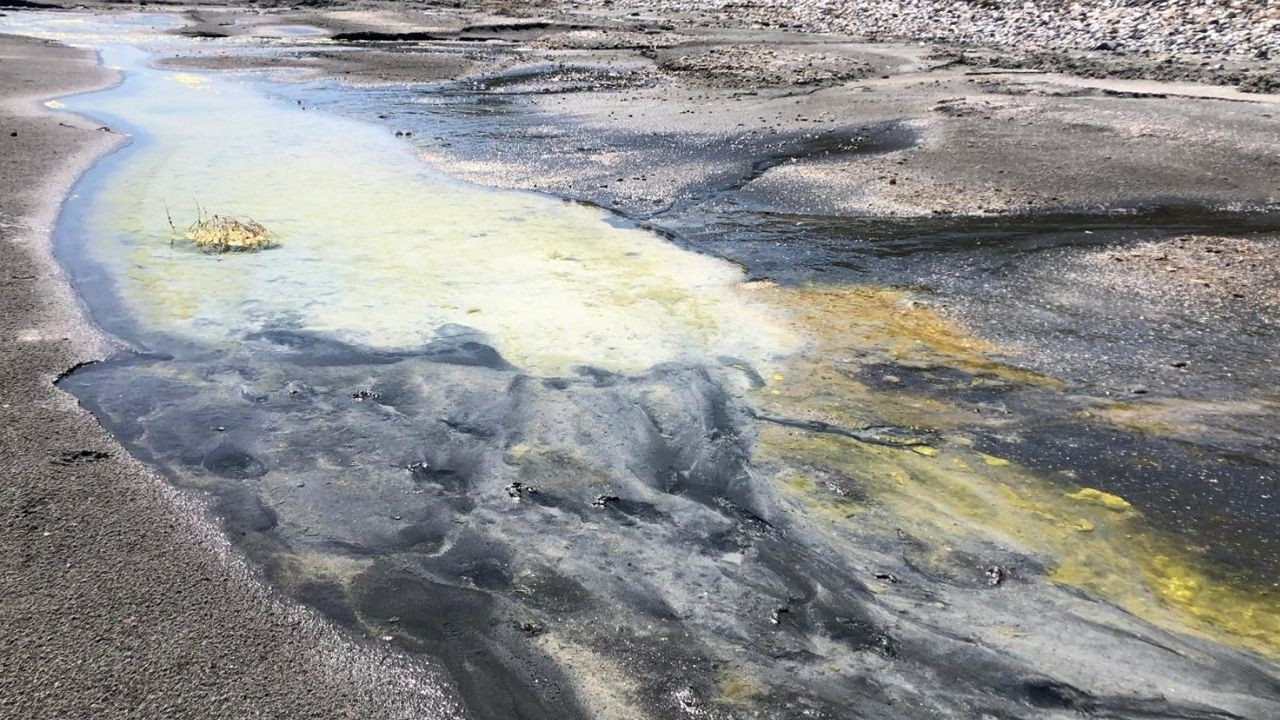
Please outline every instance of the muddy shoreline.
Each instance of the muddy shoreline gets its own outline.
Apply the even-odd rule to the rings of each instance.
[[[860,673],[898,673],[908,687],[937,670],[930,647],[948,634],[946,624],[984,616],[961,601],[997,573],[997,585],[1006,578],[1026,595],[1010,597],[1009,587],[997,603],[1009,619],[1027,605],[1062,603],[1031,580],[1042,572],[1034,559],[1006,549],[982,548],[983,556],[936,558],[923,554],[930,542],[898,532],[902,549],[877,544],[883,541],[870,529],[846,550],[846,556],[881,565],[877,572],[842,567],[834,558],[823,558],[822,570],[807,578],[784,568],[800,547],[838,548],[813,525],[784,520],[795,501],[813,502],[807,479],[794,477],[784,489],[735,477],[746,463],[742,453],[757,443],[775,453],[763,462],[784,474],[802,457],[808,470],[825,483],[818,501],[847,513],[875,486],[874,478],[841,476],[849,467],[826,456],[827,446],[812,443],[806,434],[850,427],[804,417],[806,384],[775,402],[778,410],[798,414],[772,416],[784,434],[763,427],[756,439],[744,414],[752,403],[723,395],[727,383],[700,367],[665,367],[643,377],[623,377],[591,369],[569,377],[536,378],[512,372],[510,367],[459,354],[374,358],[362,350],[302,334],[276,333],[250,339],[242,353],[200,355],[189,368],[162,358],[125,358],[73,374],[65,385],[111,425],[117,436],[130,438],[131,451],[162,468],[182,487],[192,468],[233,482],[198,487],[215,492],[217,511],[239,546],[278,585],[337,622],[371,633],[385,632],[407,648],[444,658],[475,712],[490,718],[517,711],[527,717],[606,714],[607,706],[747,717],[773,712],[784,703],[802,703],[821,716],[840,717],[839,702],[887,708],[915,694],[900,697],[873,681],[854,689],[806,676],[807,690],[793,695],[773,672],[808,672],[800,654],[813,652],[812,637],[832,638],[847,647]],[[1035,209],[1101,206],[1109,212],[1142,209],[1161,217],[1168,195],[1156,195],[1150,188],[1167,189],[1169,178],[1204,165],[1206,155],[1129,159],[1083,188],[1073,173],[1117,147],[1101,141],[1075,170],[1069,162],[1055,163],[1061,174],[1045,176],[1042,162],[1027,176],[1050,189],[1029,190],[1030,179],[1014,178],[969,197],[954,195],[945,178],[958,174],[977,185],[984,181],[965,175],[978,169],[935,139],[962,137],[989,120],[991,87],[983,87],[979,96],[945,99],[965,84],[929,90],[913,101],[878,99],[852,123],[847,117],[818,134],[807,130],[813,119],[850,110],[837,96],[848,90],[843,75],[820,75],[816,89],[792,77],[767,96],[744,94],[733,78],[682,60],[666,65],[629,57],[601,57],[601,50],[576,48],[574,64],[567,69],[555,50],[564,41],[543,32],[581,33],[581,28],[529,28],[523,25],[514,30],[492,29],[514,46],[457,60],[456,47],[400,47],[364,65],[326,49],[316,53],[304,48],[297,57],[273,55],[265,62],[214,59],[213,63],[245,67],[303,65],[355,82],[419,80],[446,84],[438,109],[397,105],[397,98],[416,97],[400,88],[332,89],[322,81],[279,89],[282,95],[310,107],[373,117],[415,142],[425,159],[448,172],[489,184],[532,188],[559,195],[586,199],[647,223],[706,253],[738,260],[759,280],[777,280],[790,271],[802,293],[826,261],[812,256],[804,243],[783,252],[766,249],[771,237],[786,237],[785,225],[841,221],[868,211],[906,215],[908,224],[943,207],[963,214],[1022,213]],[[753,653],[796,653],[793,665],[744,664],[751,671],[705,663],[712,650],[689,645],[678,672],[663,671],[674,643],[688,644],[691,635],[634,634],[634,622],[666,624],[672,628],[720,627],[679,594],[655,602],[653,589],[621,579],[632,633],[605,640],[590,608],[598,601],[584,589],[608,586],[599,578],[584,586],[583,568],[566,566],[564,575],[518,559],[528,549],[517,543],[495,554],[479,527],[473,537],[450,527],[479,518],[516,538],[527,532],[531,547],[548,534],[583,531],[562,516],[577,517],[586,532],[640,533],[647,542],[660,542],[667,529],[720,528],[694,565],[710,579],[721,565],[705,558],[745,555],[769,580],[739,596],[751,606],[750,619],[745,634],[761,633]],[[1091,642],[1122,642],[1116,638],[1132,633],[1168,653],[1207,653],[1224,667],[1236,668],[1233,688],[1219,694],[1195,688],[1166,698],[1167,688],[1157,692],[1154,678],[1165,660],[1140,654],[1130,658],[1137,675],[1153,674],[1130,685],[1032,660],[1042,636],[1017,650],[1017,633],[999,641],[985,637],[974,655],[958,647],[951,650],[986,668],[973,677],[947,677],[948,692],[932,697],[936,711],[947,712],[979,697],[991,711],[1016,714],[1030,707],[1041,713],[1056,709],[1145,715],[1175,712],[1186,717],[1219,717],[1219,708],[1230,707],[1241,716],[1262,716],[1273,701],[1269,688],[1274,667],[1247,654],[1226,653],[1210,643],[1154,632],[1113,607],[1089,604],[1088,612],[1110,615]],[[347,447],[316,448],[303,441],[274,455],[272,470],[289,470],[280,476],[303,477],[319,469],[313,465],[317,453],[337,467],[390,448],[435,447],[425,456],[379,457],[374,466],[397,468],[396,483],[405,483],[447,509],[415,508],[412,533],[398,528],[400,517],[383,529],[338,529],[317,548],[321,557],[378,557],[370,567],[361,560],[357,572],[335,565],[318,572],[300,543],[315,539],[290,536],[286,487],[275,489],[270,510],[257,495],[237,489],[243,479],[259,477],[267,468],[241,445],[257,425],[273,426],[273,413],[314,418],[319,407],[324,422],[339,436],[343,427],[363,425],[390,409],[415,420],[396,432],[409,433],[407,442],[356,443],[360,454]],[[965,351],[933,367],[939,358],[899,356],[892,362],[865,362],[856,383],[889,394],[854,412],[853,418],[885,413],[909,427],[923,416],[898,407],[902,385],[923,397],[937,400],[959,390],[975,412],[1000,404],[1028,417],[1037,418],[1035,392],[1008,389],[1027,379],[988,367]],[[1230,188],[1202,188],[1203,182],[1185,184],[1176,202],[1212,208],[1268,242],[1276,229],[1267,212],[1233,214],[1240,206],[1268,212],[1275,202],[1266,174],[1275,162],[1264,138],[1272,127],[1267,107],[1251,102],[1233,118],[1238,135],[1213,147],[1238,174]],[[586,408],[624,408],[632,394],[645,399],[642,416],[615,415],[610,421],[662,435],[637,445],[597,436],[590,441],[585,465],[568,465],[583,473],[609,467],[608,456],[634,457],[627,467],[656,471],[593,495],[554,479],[568,461],[584,461],[553,435],[540,435],[532,456],[516,452],[541,414],[574,420]],[[1153,114],[1202,132],[1200,117],[1225,107],[1216,101],[1165,96],[1160,98],[1107,96],[1084,102],[1120,115],[1116,127],[1149,122]],[[1009,458],[1036,466],[1035,453],[1019,455],[1019,443],[997,424],[976,433],[964,425],[947,426],[949,415],[923,420],[937,427],[928,437],[943,438],[944,459],[968,460],[948,438],[976,444],[997,468]],[[944,620],[922,618],[882,624],[877,602],[866,590],[883,576],[906,581],[900,613],[912,617],[911,604],[938,599],[930,584],[941,582],[957,617]],[[694,129],[707,120],[680,121],[681,113],[694,114],[697,105],[706,105],[708,112],[760,123],[758,128],[727,133],[710,141]],[[239,436],[195,456],[170,455],[171,447],[199,447],[201,426],[186,426],[193,417],[204,423],[212,416],[241,431]],[[1058,132],[1076,121],[1062,123],[1058,115],[1086,110],[1034,103],[1007,112],[1039,111],[1043,119],[1021,134],[1014,130],[1012,144]],[[601,662],[602,647],[636,668],[645,686],[632,688],[616,672],[601,686],[583,669]],[[884,182],[849,193],[842,183],[902,160],[929,149],[915,175],[899,169],[877,177]],[[871,311],[890,299],[875,295],[846,297],[818,288],[814,299],[859,312]],[[928,476],[933,470],[918,466],[938,451],[925,444],[919,453],[907,447],[908,459],[857,455],[870,465],[895,462]],[[163,389],[145,400],[152,405],[110,406],[132,386],[150,376],[153,386],[177,391],[167,398]],[[1063,88],[1079,88],[1075,81],[1039,77],[1030,84],[1029,97],[1064,97]],[[697,235],[697,227],[716,216],[736,245],[732,248],[718,247]],[[795,100],[796,81],[815,105],[785,122],[777,107]],[[211,379],[221,373],[236,373],[255,388],[233,396]],[[350,511],[352,521],[378,513],[375,496],[369,512],[336,509],[342,493],[323,499],[335,519]],[[878,267],[849,267],[855,278],[882,284],[894,276]],[[913,285],[930,276],[928,267],[906,266],[892,285]],[[883,48],[841,47],[847,62],[866,63],[868,51],[884,62]],[[714,459],[715,469],[681,475],[675,470],[694,456]],[[971,78],[926,70],[919,84],[969,83]],[[435,383],[475,389],[475,398],[436,396]],[[858,236],[849,248],[838,237],[813,245],[844,254],[867,240]],[[1199,665],[1182,667],[1180,675],[1210,683],[1216,673]],[[945,121],[922,124],[902,120],[927,106]],[[1081,468],[1082,460],[1050,449],[1046,465],[1064,461],[1067,470]],[[923,326],[906,328],[935,344],[936,319],[922,317]],[[1131,181],[1154,161],[1162,171],[1144,188]],[[1079,621],[1066,612],[1046,626],[1065,633]],[[458,652],[459,633],[488,650],[472,655]],[[531,676],[563,690],[532,692],[521,678]],[[648,573],[668,572],[656,557],[635,557]],[[913,56],[905,50],[893,50],[888,66],[904,68]],[[888,232],[888,242],[915,243],[920,231],[913,227],[897,237]],[[685,428],[699,425],[715,429],[710,440],[685,435]],[[1021,161],[1015,150],[994,170],[1005,176]],[[1013,338],[1034,342],[1044,331],[1028,324]],[[1117,381],[1096,373],[1085,377],[1082,384],[1105,387]],[[1130,407],[1110,408],[1129,424],[1143,421]],[[959,297],[955,288],[928,288],[933,300]],[[268,355],[302,353],[282,370]],[[524,48],[532,43],[535,59],[524,56],[512,63],[508,51]],[[1005,97],[1022,97],[1027,84],[1019,77]],[[695,67],[693,86],[669,81]],[[866,353],[872,345],[833,348],[833,353]],[[196,406],[183,407],[194,387],[205,387]],[[628,118],[605,109],[625,98]],[[263,409],[246,410],[242,405],[247,391]],[[300,357],[317,353],[335,362],[303,362]],[[468,111],[491,103],[471,124],[466,121]],[[407,65],[422,69],[406,73],[398,55],[417,57]],[[1098,216],[1085,216],[1090,225],[1079,233],[1097,232]],[[728,585],[715,585],[714,597],[731,597]],[[474,507],[477,499],[501,503],[492,510]],[[666,587],[688,587],[688,579],[671,577]],[[185,67],[202,67],[210,60],[181,60]],[[613,558],[606,552],[593,560],[606,568]],[[508,687],[494,683],[518,667]],[[1111,242],[1133,241],[1126,227]],[[1216,221],[1212,211],[1205,222],[1190,227],[1212,228]],[[878,342],[877,330],[856,329],[867,338]],[[352,93],[365,94],[356,104],[342,99]],[[303,388],[297,393],[277,394],[281,387]],[[390,363],[395,366],[389,373],[370,369]],[[953,349],[971,341],[944,340]],[[598,158],[608,158],[607,169],[592,164]],[[601,432],[601,427],[581,427],[579,433]],[[1065,652],[1089,654],[1079,644]],[[1264,375],[1250,378],[1248,383],[1267,383]],[[496,405],[479,397],[506,397]],[[523,494],[521,487],[538,488],[535,495]],[[1267,150],[1260,159],[1252,156],[1259,146]],[[461,574],[465,582],[440,581]],[[737,609],[714,611],[729,618]],[[157,438],[157,428],[165,428],[168,438]],[[772,124],[762,113],[778,113]],[[919,190],[931,186],[937,198]],[[466,80],[454,77],[465,66]],[[1117,107],[1136,100],[1139,107]],[[1058,512],[1051,505],[1037,512]],[[1058,148],[1073,146],[1068,137]],[[536,140],[513,145],[521,137]],[[735,36],[733,45],[749,41]],[[815,374],[828,372],[820,363]],[[744,234],[744,220],[753,227]]]

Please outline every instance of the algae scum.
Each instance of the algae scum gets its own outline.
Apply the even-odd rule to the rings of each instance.
[[[57,16],[42,31],[94,46],[126,75],[119,88],[66,100],[69,107],[131,133],[133,143],[96,166],[79,184],[58,225],[58,253],[97,322],[136,350],[77,371],[61,382],[129,448],[179,486],[205,496],[238,547],[274,586],[373,642],[391,642],[443,665],[473,718],[817,718],[1274,717],[1280,714],[1280,615],[1258,562],[1207,554],[1115,492],[1116,465],[1075,465],[1076,474],[1039,472],[1017,437],[1068,436],[1088,423],[1018,425],[1044,411],[1126,413],[1068,393],[1062,381],[1003,364],[998,350],[907,293],[875,285],[772,285],[589,207],[458,183],[428,169],[385,129],[271,99],[254,79],[154,70],[143,48],[159,41],[130,27]],[[207,255],[171,242],[164,208],[194,210],[192,198],[208,209],[252,216],[279,235],[281,246],[254,254]],[[1228,568],[1254,568],[1255,578],[1242,581]],[[974,413],[997,402],[1005,413]]]

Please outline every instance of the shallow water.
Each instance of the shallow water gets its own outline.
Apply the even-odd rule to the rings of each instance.
[[[184,488],[204,495],[234,541],[270,582],[339,623],[441,661],[474,717],[1069,717],[1081,712],[1122,717],[1270,717],[1280,704],[1274,655],[1280,636],[1272,597],[1214,571],[1180,538],[1149,528],[1140,506],[1092,487],[1126,479],[1125,471],[1075,458],[1063,448],[1099,440],[1043,423],[1088,404],[1051,378],[1003,364],[999,347],[976,338],[907,293],[878,286],[891,274],[864,268],[946,248],[940,236],[980,241],[998,232],[892,231],[873,253],[807,228],[789,255],[738,231],[734,251],[756,276],[804,267],[787,287],[748,283],[738,265],[691,251],[594,208],[459,183],[426,168],[386,129],[272,98],[260,79],[151,69],[152,54],[199,41],[156,35],[166,18],[88,20],[24,13],[16,27],[94,46],[127,74],[120,88],[63,102],[134,136],[130,146],[100,164],[79,183],[58,224],[58,253],[97,321],[138,350],[76,372],[62,382],[131,450]],[[168,226],[191,218],[194,199],[210,211],[250,215],[281,233],[282,247],[257,254],[216,257],[195,252]],[[1079,474],[1043,477],[1023,440],[1038,433],[1065,441],[1047,454]],[[1031,231],[1029,244],[1060,242],[1047,228]],[[715,245],[684,226],[685,245]],[[841,283],[808,284],[834,266]],[[494,120],[472,112],[468,130]],[[358,110],[365,95],[340,96]]]
[[[534,372],[554,374],[582,364],[631,373],[665,362],[731,355],[759,365],[794,348],[796,342],[758,305],[736,291],[742,271],[729,263],[683,251],[650,233],[617,221],[599,210],[528,193],[495,191],[451,180],[423,166],[408,147],[382,128],[285,104],[265,96],[252,80],[150,69],[145,51],[131,46],[101,46],[102,62],[127,74],[118,88],[68,100],[68,109],[108,120],[133,135],[133,145],[94,174],[97,193],[74,208],[93,239],[63,254],[73,264],[79,251],[111,279],[114,294],[144,333],[159,332],[211,343],[233,341],[248,332],[276,328],[324,332],[350,342],[382,349],[407,349],[427,344],[442,327],[466,326],[484,336],[507,361]],[[217,257],[196,252],[180,233],[200,213],[252,217],[279,235],[281,246],[268,252]]]

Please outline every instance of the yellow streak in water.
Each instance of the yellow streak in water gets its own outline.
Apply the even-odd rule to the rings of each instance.
[[[1113,510],[1122,511],[1132,509],[1131,504],[1122,497],[1093,488],[1086,487],[1065,496],[1071,499],[1094,504]]]
[[[816,474],[848,477],[868,492],[874,503],[893,515],[878,527],[886,533],[903,526],[930,548],[923,560],[955,572],[949,549],[985,540],[1045,559],[1051,581],[1082,589],[1158,626],[1189,632],[1280,658],[1280,601],[1273,590],[1210,567],[1196,549],[1150,527],[1125,499],[1092,487],[1067,492],[1011,461],[977,452],[959,438],[948,439],[927,453],[865,444],[842,437],[768,425],[762,428],[755,458],[781,489],[811,513],[838,534],[852,512],[831,512],[831,494],[806,478]],[[756,400],[772,414],[823,420],[849,427],[888,423],[950,431],[992,421],[973,417],[971,412],[933,402],[914,401],[908,393],[875,391],[858,380],[860,367],[886,361],[916,367],[946,366],[1000,382],[1032,383],[1057,388],[1058,382],[1002,364],[994,346],[968,336],[965,329],[899,291],[870,287],[785,290],[771,287],[760,291],[797,318],[798,332],[813,339],[813,345],[789,361],[785,373],[789,380],[782,395],[759,393]],[[861,514],[855,522],[864,530],[877,521],[878,514]]]

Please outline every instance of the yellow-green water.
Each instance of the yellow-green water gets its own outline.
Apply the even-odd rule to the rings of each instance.
[[[451,180],[424,167],[409,145],[382,128],[298,107],[266,96],[250,78],[173,72],[147,67],[144,54],[134,47],[106,45],[103,62],[127,71],[121,88],[66,100],[69,109],[113,120],[138,138],[85,210],[91,234],[83,251],[108,274],[126,311],[149,329],[219,344],[271,326],[316,331],[375,348],[406,349],[425,344],[443,325],[462,325],[481,331],[510,363],[538,374],[558,374],[580,364],[633,373],[660,363],[730,356],[761,365],[796,348],[796,341],[767,307],[740,291],[741,270],[730,263],[680,249],[655,234],[611,220],[605,211],[530,193],[491,190]],[[197,215],[197,205],[207,213],[252,217],[279,235],[280,247],[255,254],[206,255],[193,250],[180,233]]]

